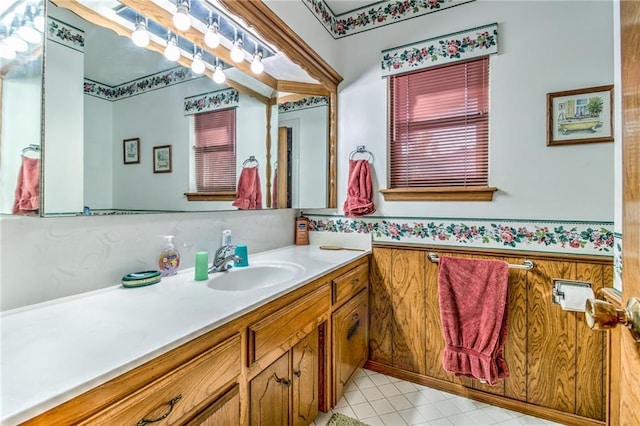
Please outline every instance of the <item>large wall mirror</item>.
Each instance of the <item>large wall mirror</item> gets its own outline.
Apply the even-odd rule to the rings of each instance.
[[[235,125],[235,151],[217,164],[216,170],[225,170],[237,184],[245,169],[257,166],[262,208],[308,208],[329,206],[331,92],[257,33],[248,30],[243,20],[206,1],[188,1],[191,28],[177,32],[172,21],[178,6],[175,1],[106,0],[102,1],[57,0],[43,3],[15,0],[12,7],[1,11],[5,23],[11,14],[22,13],[21,21],[33,20],[39,13],[48,17],[41,43],[28,43],[30,55],[0,57],[2,72],[2,165],[2,214],[12,214],[29,158],[40,158],[41,172],[38,210],[21,210],[16,213],[58,216],[89,214],[120,214],[238,209],[241,203],[233,203],[242,191],[203,190],[197,178],[198,157],[223,148],[215,146],[198,150],[194,146],[203,133],[201,125],[206,114],[233,110]],[[144,47],[137,46],[130,35],[142,26],[150,42]],[[220,46],[210,48],[203,39],[208,30],[220,35]],[[241,63],[233,62],[234,39],[242,41]],[[175,43],[177,60],[167,59],[166,46]],[[204,62],[204,74],[191,66],[195,58]],[[22,88],[19,95],[14,88],[19,79]],[[19,115],[20,126],[10,125]],[[216,72],[225,74],[223,83]],[[218,140],[218,134],[207,136]]]

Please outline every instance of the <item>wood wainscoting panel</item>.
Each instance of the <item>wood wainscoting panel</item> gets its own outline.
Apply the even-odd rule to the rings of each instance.
[[[576,337],[575,339],[576,321],[575,313],[563,311],[560,306],[552,303],[552,278],[575,279],[575,264],[570,262],[562,262],[539,260],[529,275],[527,309],[529,314],[528,319],[527,353],[529,362],[527,402],[567,412],[574,412],[575,405]]]
[[[577,321],[576,339],[577,343],[576,364],[576,414],[587,417],[604,420],[605,416],[605,390],[606,386],[605,357],[606,349],[605,342],[605,333],[592,330],[587,326],[584,313],[576,313]],[[576,280],[590,282],[595,295],[605,284],[605,274],[609,274],[613,280],[613,271],[600,265],[577,264]]]
[[[392,254],[391,270],[393,326],[392,366],[420,374],[425,374],[426,370],[426,341],[425,306],[426,297],[425,286],[425,266],[426,258],[423,252],[407,250],[394,250]]]
[[[443,335],[440,311],[437,279],[438,273],[438,265],[429,261],[425,265],[426,276],[425,287],[426,306],[425,313],[426,317],[424,321],[426,325],[425,335],[425,339],[427,347],[426,352],[426,376],[448,381],[451,381],[453,376],[443,369],[442,361],[445,345]],[[424,253],[425,258],[428,253]]]
[[[370,312],[369,335],[369,359],[387,365],[392,365],[392,351],[391,347],[393,342],[392,331],[392,325],[393,319],[392,304],[391,267],[392,249],[375,249],[373,253],[370,266],[370,291],[369,296]]]

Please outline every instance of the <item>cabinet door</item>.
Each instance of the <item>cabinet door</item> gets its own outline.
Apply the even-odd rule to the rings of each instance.
[[[235,386],[212,404],[197,416],[184,425],[186,426],[235,426],[240,424],[240,408],[239,385]]]
[[[356,371],[364,365],[368,356],[368,290],[363,290],[343,306],[334,312],[332,321],[333,341],[333,361],[334,387],[333,404],[337,403],[343,393],[344,388]]]
[[[266,426],[289,425],[289,396],[291,383],[289,371],[289,352],[287,352],[253,379],[250,384],[250,425],[257,425]]]
[[[319,396],[319,363],[320,359],[319,348],[319,332],[317,328],[291,349],[292,355],[293,374],[292,378],[293,388],[293,408],[292,417],[294,425],[309,425],[318,414]]]

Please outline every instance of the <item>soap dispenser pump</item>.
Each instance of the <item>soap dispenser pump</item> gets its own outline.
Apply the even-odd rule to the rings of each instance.
[[[161,272],[162,277],[166,277],[176,275],[180,262],[180,256],[173,243],[174,236],[170,235],[164,237],[167,241],[167,245],[162,251],[160,255],[158,265]]]

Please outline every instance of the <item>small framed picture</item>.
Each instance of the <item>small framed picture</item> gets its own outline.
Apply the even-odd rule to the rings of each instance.
[[[172,145],[166,145],[164,146],[157,146],[153,148],[153,173],[171,173],[172,169]]]
[[[140,149],[140,138],[133,138],[129,139],[123,139],[123,160],[124,164],[135,164],[140,163],[140,155],[139,157]]]
[[[613,142],[613,85],[607,85],[582,89],[551,93],[547,93],[547,146],[574,144],[606,142]]]

